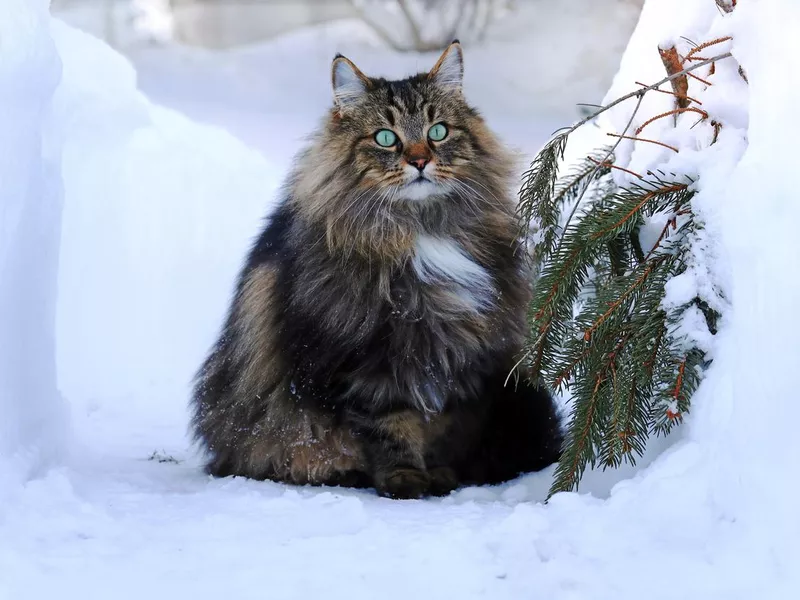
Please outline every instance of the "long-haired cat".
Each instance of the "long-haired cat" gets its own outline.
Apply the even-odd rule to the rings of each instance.
[[[367,77],[350,60],[338,55],[332,65],[334,105],[285,184],[283,199],[247,257],[222,335],[198,375],[193,402],[195,434],[209,456],[208,471],[217,476],[237,475],[302,484],[374,486],[379,494],[403,499],[445,494],[462,484],[494,483],[546,467],[559,458],[562,435],[553,400],[545,390],[519,376],[509,376],[518,360],[525,331],[531,276],[518,241],[519,227],[508,191],[513,166],[509,156],[462,94],[463,59],[460,45],[454,41],[430,72],[399,81]]]

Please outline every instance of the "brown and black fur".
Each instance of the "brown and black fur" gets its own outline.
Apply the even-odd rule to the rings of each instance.
[[[508,377],[518,358],[525,333],[531,276],[518,243],[514,206],[508,192],[513,163],[476,111],[465,102],[461,89],[461,48],[454,42],[431,72],[399,81],[368,78],[342,56],[333,61],[335,103],[308,149],[300,157],[284,189],[284,197],[247,257],[222,335],[199,373],[193,401],[195,435],[209,456],[208,471],[217,476],[237,475],[302,484],[374,486],[381,495],[404,498],[447,493],[461,484],[497,483],[547,466],[558,459],[562,437],[553,400],[546,391],[521,377]],[[423,261],[423,240],[442,240],[460,252],[447,255],[479,274],[477,283],[456,278]],[[424,165],[430,161],[433,184],[445,190],[421,201],[401,199],[409,186],[403,188],[410,162]],[[400,142],[390,149],[380,147],[373,136],[383,127],[398,132]],[[449,136],[438,144],[425,136],[432,124],[445,122]],[[425,245],[427,258],[437,254]]]

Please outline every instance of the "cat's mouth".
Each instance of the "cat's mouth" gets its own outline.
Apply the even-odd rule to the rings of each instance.
[[[406,200],[419,201],[424,200],[432,196],[440,195],[444,190],[442,185],[433,181],[421,173],[419,176],[404,184],[399,190],[398,198]]]

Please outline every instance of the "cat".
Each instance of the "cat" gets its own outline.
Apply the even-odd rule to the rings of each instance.
[[[561,422],[551,394],[516,369],[526,331],[526,309],[531,293],[531,270],[519,242],[520,228],[509,192],[514,161],[463,96],[463,51],[457,40],[448,47],[431,71],[397,81],[367,77],[349,59],[337,54],[332,65],[333,105],[285,183],[281,200],[246,259],[221,336],[197,375],[192,403],[194,435],[208,456],[207,471],[216,476],[235,475],[300,484],[372,487],[381,495],[401,499],[447,494],[461,485],[501,482],[546,467],[559,459],[562,441]]]

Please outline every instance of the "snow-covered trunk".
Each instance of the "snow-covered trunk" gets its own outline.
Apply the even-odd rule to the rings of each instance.
[[[10,487],[6,484],[27,476],[51,460],[62,449],[65,409],[57,389],[55,357],[55,308],[62,197],[59,148],[53,137],[50,120],[51,100],[61,74],[60,60],[49,33],[48,0],[4,0],[0,5],[0,177],[0,493]]]

